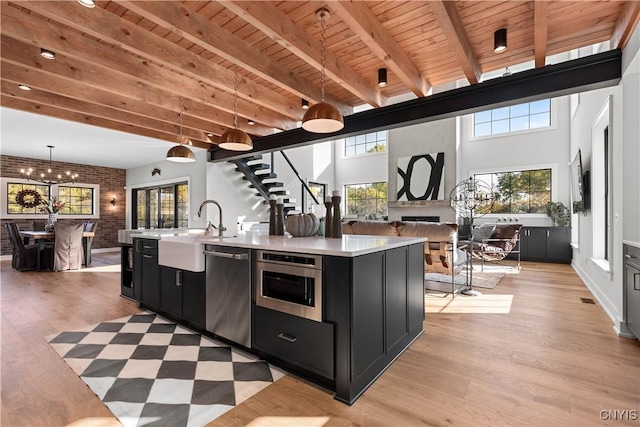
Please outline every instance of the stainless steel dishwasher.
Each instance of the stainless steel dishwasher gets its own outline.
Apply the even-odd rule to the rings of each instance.
[[[249,348],[251,347],[251,290],[252,276],[251,249],[210,245],[205,245],[206,267],[206,330],[222,337]]]

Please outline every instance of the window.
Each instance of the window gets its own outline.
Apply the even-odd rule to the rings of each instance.
[[[474,178],[485,182],[491,187],[495,198],[491,213],[508,214],[547,214],[547,205],[551,200],[551,183],[552,176],[551,169],[538,169],[530,170],[494,173],[476,174]]]
[[[612,172],[611,155],[613,141],[612,136],[613,129],[611,125],[612,121],[610,108],[611,98],[608,98],[598,115],[592,126],[592,134],[591,179],[591,201],[593,230],[592,239],[593,261],[604,270],[610,272],[610,268],[612,241],[612,220],[611,215],[612,209],[611,176]],[[586,165],[590,164],[587,159]]]
[[[551,107],[550,99],[536,101],[510,106],[498,108],[474,114],[474,137],[480,137],[522,131],[551,126]]]
[[[80,187],[60,186],[58,190],[58,197],[61,202],[66,203],[59,213],[61,215],[93,215],[94,199],[94,189],[92,188]]]
[[[345,215],[387,215],[387,182],[378,182],[374,183],[345,185],[346,203],[346,210]]]
[[[365,154],[367,153],[384,152],[387,150],[387,131],[380,131],[361,135],[345,138],[345,156],[347,157]]]
[[[182,183],[172,184],[156,187],[142,188],[133,190],[132,195],[133,204],[132,211],[133,217],[132,224],[137,228],[179,228],[188,227],[188,208],[189,204],[188,189],[188,183]]]
[[[68,219],[76,219],[99,218],[99,200],[100,186],[96,184],[55,184],[51,186],[20,178],[1,178],[2,195],[0,199],[0,212],[3,218],[13,219],[24,218],[34,218],[46,216],[40,209],[41,205],[30,207],[22,206],[15,200],[20,191],[27,190],[38,192],[40,200],[46,201],[52,198],[58,199],[65,204],[58,214]],[[34,199],[34,195],[28,195],[29,202]]]
[[[13,182],[6,182],[7,194],[6,203],[7,209],[6,214],[40,214],[39,206],[36,206],[28,208],[24,207],[17,203],[16,197],[21,190],[32,190],[38,192],[42,199],[49,199],[49,187],[46,185],[40,185],[23,183]]]

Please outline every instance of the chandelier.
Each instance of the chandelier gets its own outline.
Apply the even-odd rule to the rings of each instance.
[[[462,181],[455,186],[450,193],[449,197],[451,207],[460,217],[464,218],[468,225],[473,225],[473,219],[480,217],[491,211],[494,201],[494,194],[491,187],[483,181],[474,179],[470,177],[466,180]]]
[[[52,149],[56,147],[51,145],[47,145],[50,151],[49,166],[45,174],[43,171],[38,177],[33,168],[19,170],[23,179],[32,180],[49,186],[67,183],[75,183],[79,175],[76,173],[72,174],[69,170],[64,174],[56,174],[52,172]]]

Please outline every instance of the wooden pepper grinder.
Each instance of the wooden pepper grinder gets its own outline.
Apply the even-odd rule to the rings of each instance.
[[[328,238],[333,237],[332,226],[333,228],[332,211],[332,207],[333,205],[331,197],[327,196],[325,199],[326,214],[325,225],[325,238]]]
[[[276,211],[275,232],[276,235],[284,235],[284,210],[283,212],[284,205],[282,199],[278,198],[276,204]]]
[[[334,190],[332,194],[333,214],[332,237],[335,238],[342,238],[341,223],[341,217],[340,206],[341,198],[339,190]]]
[[[271,194],[269,200],[270,209],[269,228],[269,235],[276,235],[276,214],[277,216],[276,206],[277,200],[276,195]]]

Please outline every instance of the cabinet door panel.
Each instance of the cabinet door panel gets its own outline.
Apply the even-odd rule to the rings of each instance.
[[[628,327],[639,340],[640,338],[640,270],[628,264],[625,267],[625,300],[626,322]]]
[[[172,315],[176,320],[180,320],[182,317],[182,287],[184,279],[183,272],[177,269],[163,266],[164,267],[160,267],[161,276],[160,283],[160,296],[159,305],[160,309]]]
[[[547,259],[550,261],[570,263],[571,262],[572,254],[570,243],[571,235],[570,228],[566,227],[551,227],[547,229]]]
[[[386,340],[387,352],[398,342],[408,333],[407,320],[407,276],[406,272],[407,254],[407,247],[386,251],[385,267],[386,283],[385,282]]]
[[[525,242],[526,246],[526,259],[531,260],[543,261],[546,259],[547,237],[547,229],[543,227],[532,227],[527,229],[527,234]]]
[[[183,318],[192,323],[199,328],[205,330],[206,303],[205,276],[205,272],[195,272],[183,271],[182,314]]]

